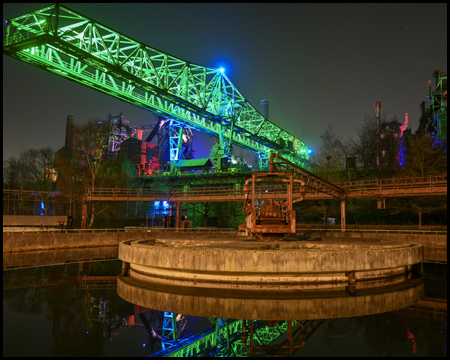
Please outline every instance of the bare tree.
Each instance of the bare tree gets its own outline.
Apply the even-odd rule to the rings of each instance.
[[[3,189],[9,189],[18,190],[24,188],[24,174],[19,160],[14,157],[9,157],[8,159],[3,161]]]
[[[446,212],[447,210],[447,196],[428,196],[426,197],[421,197],[403,198],[393,199],[389,204],[389,209],[392,214],[396,214],[403,213],[413,214],[418,216],[418,221],[419,229],[423,224],[423,215],[428,214]]]
[[[346,180],[347,176],[345,169],[345,160],[350,152],[350,146],[344,143],[338,138],[331,124],[321,136],[322,142],[319,152],[311,157],[316,166],[314,172],[319,176],[329,181],[337,182]],[[310,212],[322,214],[324,218],[324,224],[327,225],[328,220],[328,216],[332,211],[336,205],[334,201],[330,200],[320,200],[312,202],[312,208],[308,206],[298,206],[297,209],[309,209]]]
[[[80,157],[81,163],[78,169],[80,175],[80,179],[86,189],[94,189],[98,187],[102,187],[107,176],[105,176],[110,170],[107,165],[108,161],[108,144],[110,132],[110,124],[106,121],[96,120],[90,119],[86,124],[74,126],[74,146]],[[91,202],[91,215],[89,227],[92,227],[96,216],[103,212],[108,208],[103,205],[98,205],[94,202]],[[100,206],[103,209],[99,210]]]
[[[319,137],[322,139],[322,144],[320,148],[318,153],[313,156],[314,161],[318,166],[318,168],[324,176],[334,176],[329,170],[339,168],[345,166],[345,157],[344,146],[341,140],[338,138],[331,125],[329,125],[325,132]]]
[[[406,163],[402,174],[409,176],[424,176],[432,174],[442,174],[447,172],[447,155],[445,149],[435,146],[432,137],[426,134],[413,136],[407,139],[406,148]]]
[[[54,152],[49,146],[48,148],[36,149],[29,149],[21,153],[19,159],[20,172],[23,174],[23,177],[29,189],[45,192],[53,191],[55,186],[54,160]],[[41,201],[45,215],[49,215],[51,204],[50,200],[52,200],[51,196],[45,195],[47,196],[41,195]]]
[[[48,148],[38,149],[30,149],[20,154],[19,162],[26,179],[30,184],[34,190],[47,191],[53,190],[54,184],[53,172],[54,160],[54,152],[49,146]]]
[[[193,203],[189,204],[189,205],[194,212],[200,214],[203,218],[203,227],[207,227],[208,221],[208,217],[212,216],[211,215],[211,210],[210,203],[206,202],[203,202],[199,203]]]
[[[357,140],[350,140],[352,154],[356,157],[358,163],[363,167],[365,171],[375,170],[377,165],[376,159],[377,157],[377,126],[376,119],[370,117],[366,115],[364,122],[362,126],[358,127],[356,131],[358,136]]]
[[[445,149],[435,146],[432,138],[426,134],[409,137],[406,144],[406,163],[403,169],[398,173],[404,176],[426,176],[436,174],[447,174],[447,155]],[[419,220],[419,227],[421,227],[424,214],[443,212],[447,212],[447,207],[446,196],[431,196],[427,197],[415,197],[391,200],[389,208],[395,214],[402,213],[411,213],[417,215]]]

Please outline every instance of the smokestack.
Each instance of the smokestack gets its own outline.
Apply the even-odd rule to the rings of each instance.
[[[382,102],[376,102],[374,103],[375,109],[375,113],[377,121],[377,166],[380,166],[380,160],[381,146],[380,142],[381,133],[380,129],[381,125],[381,118]]]
[[[262,112],[261,110],[263,117],[267,120],[269,120],[269,101],[267,100],[262,100],[261,102],[261,106]]]
[[[68,149],[73,150],[73,134],[74,120],[74,116],[72,115],[68,115],[67,117],[66,130],[65,147]]]

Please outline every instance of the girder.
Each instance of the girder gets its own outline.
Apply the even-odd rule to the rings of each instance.
[[[226,339],[231,334],[236,333],[240,333],[242,329],[242,320],[223,319],[219,319],[221,326],[214,326],[198,334],[191,336],[188,338],[179,339],[178,343],[174,343],[171,347],[168,347],[150,356],[153,357],[185,357],[194,356],[206,349],[217,345],[218,339]]]
[[[314,174],[282,157],[275,153],[272,153],[270,158],[269,169],[269,173],[293,173],[293,179],[301,182],[304,186],[320,193],[322,193],[344,200],[347,194],[345,189]]]
[[[307,160],[307,149],[303,142],[263,117],[245,98],[221,70],[188,62],[153,48],[105,26],[64,6],[57,4],[8,20],[3,50],[6,54],[76,82],[95,89],[153,112],[179,121],[189,127],[224,139],[224,152],[229,153],[229,144],[235,144],[259,154],[266,159],[271,151],[279,151],[290,161],[299,164]],[[294,145],[292,150],[284,145],[291,141]]]

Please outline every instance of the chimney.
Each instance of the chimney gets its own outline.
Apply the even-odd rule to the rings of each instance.
[[[261,110],[263,117],[267,120],[269,120],[269,101],[267,100],[262,100],[261,102],[261,106],[262,112]]]
[[[380,161],[381,145],[380,143],[381,131],[380,127],[381,123],[381,118],[382,102],[376,102],[374,103],[375,109],[375,114],[377,121],[377,166],[380,166]]]
[[[67,118],[66,128],[65,147],[70,150],[73,150],[73,134],[74,120],[74,116],[72,115],[68,115]]]

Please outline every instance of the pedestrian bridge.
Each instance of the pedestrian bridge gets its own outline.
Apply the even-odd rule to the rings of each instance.
[[[233,186],[211,186],[207,187],[187,186],[180,188],[156,188],[152,189],[138,188],[91,188],[87,190],[86,201],[158,201],[181,202],[214,202],[245,201],[244,188],[237,184]],[[447,195],[447,174],[433,176],[362,180],[336,183],[337,186],[345,190],[346,198],[376,198],[413,196]],[[268,185],[255,186],[255,200],[263,200],[275,198],[282,200],[287,197],[286,190],[276,185]],[[333,199],[332,195],[307,187],[304,200],[324,200]],[[300,199],[302,195],[300,191],[300,185],[294,185],[293,192],[293,199]]]

